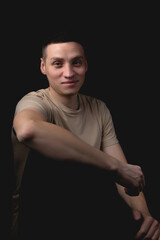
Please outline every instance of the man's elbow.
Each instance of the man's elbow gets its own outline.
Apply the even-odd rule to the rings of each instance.
[[[33,120],[29,120],[22,124],[19,124],[19,126],[15,126],[14,129],[15,130],[18,141],[24,143],[30,140],[34,137],[34,131],[35,121]]]

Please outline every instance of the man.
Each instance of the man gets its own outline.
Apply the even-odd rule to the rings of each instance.
[[[135,165],[128,164],[115,133],[111,115],[105,104],[100,100],[78,93],[83,84],[88,67],[87,61],[83,45],[77,40],[62,35],[48,42],[43,46],[40,70],[47,77],[49,84],[48,88],[29,93],[20,100],[16,107],[13,123],[13,131],[12,135],[15,172],[15,184],[13,194],[13,209],[12,232],[16,235],[19,219],[19,196],[25,169],[31,152],[36,152],[36,159],[39,159],[34,170],[36,174],[41,163],[40,159],[44,157],[46,165],[50,161],[57,165],[50,165],[51,174],[54,178],[55,174],[59,180],[56,195],[55,193],[51,204],[57,205],[58,212],[54,207],[53,215],[49,219],[51,226],[53,221],[53,232],[59,225],[54,222],[52,217],[56,216],[58,222],[65,231],[72,232],[63,226],[67,225],[67,219],[64,220],[66,202],[70,208],[71,216],[80,224],[79,216],[83,217],[81,214],[82,208],[75,217],[71,202],[71,200],[77,212],[76,201],[85,204],[87,200],[91,204],[90,200],[84,199],[80,195],[84,194],[84,190],[79,194],[82,182],[84,181],[83,188],[88,187],[85,191],[87,197],[94,181],[94,187],[93,191],[100,191],[96,187],[95,174],[93,169],[93,177],[84,173],[91,172],[87,168],[89,166],[98,169],[102,175],[108,176],[107,180],[111,182],[116,182],[117,189],[119,194],[124,200],[132,211],[133,217],[135,221],[142,222],[136,234],[136,239],[155,239],[160,240],[160,226],[158,221],[151,216],[143,192],[145,181],[144,176],[140,167]],[[97,220],[100,216],[99,212],[94,219],[93,211],[88,212],[93,216],[89,218],[90,225],[95,226],[91,229],[94,233],[94,227],[98,225],[98,221],[102,222],[102,220]],[[84,224],[80,227],[76,228],[73,220],[72,223],[77,231],[85,229]],[[65,191],[64,185],[68,188],[65,196],[60,191],[61,187]],[[73,201],[77,186],[79,187],[76,200]],[[103,202],[103,209],[105,204],[102,198],[98,200],[99,204]],[[72,182],[77,182],[73,192]],[[66,198],[70,193],[72,196],[72,200]],[[92,178],[92,183],[88,184],[88,178]],[[51,184],[56,188],[54,180],[52,179]],[[41,175],[44,182],[47,175]],[[44,185],[42,193],[43,197],[46,187]],[[108,239],[115,239],[114,234]],[[29,184],[24,179],[23,184]],[[105,227],[107,232],[111,227]],[[68,181],[71,173],[72,179]],[[59,207],[60,203],[64,213]],[[59,179],[59,177],[62,171],[64,172]],[[51,198],[47,194],[46,199]],[[27,195],[31,194],[30,189]],[[81,182],[77,179],[81,177]],[[40,231],[39,227],[35,231]],[[58,191],[58,200],[56,201]],[[44,172],[45,166],[43,161]],[[29,217],[31,222],[32,216]],[[86,165],[87,170],[84,171]],[[49,176],[49,168],[47,171]],[[106,186],[107,193],[109,191]],[[36,225],[40,226],[40,222]],[[83,169],[78,171],[78,168]],[[113,199],[111,198],[110,205]],[[49,227],[44,232],[48,231]],[[37,184],[35,190],[37,191]]]

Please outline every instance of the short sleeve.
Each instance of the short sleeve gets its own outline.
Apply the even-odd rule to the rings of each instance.
[[[45,117],[47,120],[49,117],[49,108],[45,101],[44,102],[42,96],[36,94],[36,92],[32,92],[30,93],[29,93],[23,97],[22,98],[22,99],[17,103],[15,111],[15,115],[23,110],[28,109],[35,109],[41,112]]]

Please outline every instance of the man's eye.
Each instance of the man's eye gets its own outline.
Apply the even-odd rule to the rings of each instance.
[[[80,61],[75,61],[72,63],[76,66],[79,66],[83,63]]]
[[[62,65],[62,63],[60,62],[55,62],[52,64],[56,67],[61,67]]]

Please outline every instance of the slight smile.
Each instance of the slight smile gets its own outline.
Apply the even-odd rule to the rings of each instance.
[[[70,80],[68,81],[62,82],[63,85],[69,86],[73,86],[77,84],[77,82],[80,82],[77,80]]]

